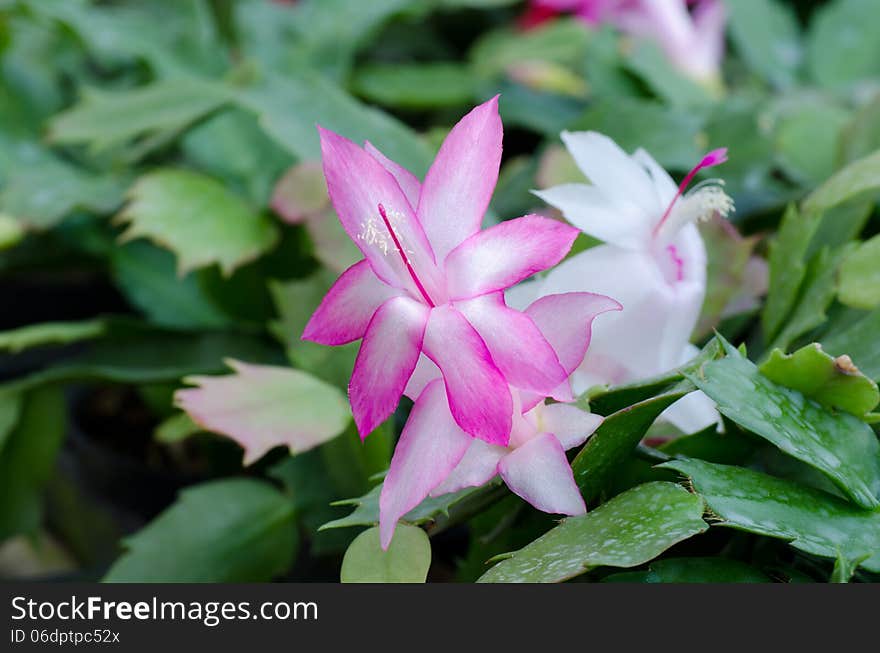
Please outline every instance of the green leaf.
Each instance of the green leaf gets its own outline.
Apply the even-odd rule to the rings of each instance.
[[[227,276],[241,264],[252,260],[276,244],[279,234],[277,228],[267,217],[259,215],[217,181],[198,173],[182,170],[165,169],[151,172],[141,177],[129,192],[130,202],[117,220],[128,225],[122,237],[127,240],[144,236],[178,255],[178,271],[183,276],[187,271],[216,263]]]
[[[602,582],[676,583],[766,583],[771,582],[770,578],[750,565],[740,561],[718,557],[689,557],[685,558],[670,558],[653,561],[646,572],[625,572],[611,575],[604,578]]]
[[[775,138],[780,164],[790,177],[807,185],[814,187],[829,177],[837,168],[843,128],[849,123],[852,117],[850,111],[839,105],[821,101],[813,97],[793,99],[794,106],[788,107],[779,121]]]
[[[421,528],[399,524],[387,551],[381,550],[378,527],[371,528],[358,535],[348,548],[343,559],[341,571],[341,582],[346,583],[424,583],[431,563],[431,547],[427,536]]]
[[[319,139],[316,124],[339,133],[356,142],[371,141],[386,155],[419,176],[426,172],[431,159],[431,153],[426,145],[403,123],[383,112],[363,105],[331,82],[312,71],[298,68],[282,76],[268,77],[263,84],[240,92],[237,99],[242,107],[257,114],[262,128],[283,147],[302,160],[319,160],[321,155]]]
[[[856,308],[871,309],[880,306],[880,234],[861,244],[844,259],[840,267],[839,296],[840,302]]]
[[[824,352],[818,343],[812,343],[787,356],[782,350],[776,349],[772,351],[769,358],[760,365],[759,370],[763,375],[778,384],[795,390],[829,408],[838,408],[859,417],[863,417],[880,402],[880,392],[876,383],[860,372],[847,356],[833,357]]]
[[[38,388],[23,395],[16,427],[6,435],[5,444],[0,451],[0,541],[19,533],[32,534],[41,526],[44,487],[51,477],[55,468],[56,456],[63,440],[66,428],[67,407],[63,394],[59,388]],[[10,411],[17,410],[7,402],[19,402],[6,394],[11,391],[4,390],[4,418],[9,425]]]
[[[226,363],[234,370],[234,374],[219,376],[198,376],[185,378],[184,383],[199,386],[175,392],[175,404],[188,413],[193,420],[207,431],[223,434],[233,439],[244,448],[244,465],[252,464],[276,446],[286,446],[293,455],[309,450],[341,434],[350,422],[351,414],[346,398],[340,390],[302,371],[277,366],[255,365],[229,359]]]
[[[564,65],[575,65],[581,62],[585,53],[590,34],[580,22],[572,19],[562,19],[546,23],[533,30],[525,31],[508,28],[487,32],[477,40],[468,55],[474,70],[479,76],[489,78],[505,74],[516,64],[535,62],[546,62]]]
[[[357,70],[352,81],[355,92],[369,100],[388,106],[416,109],[443,107],[454,107],[468,104],[476,93],[477,84],[469,69],[461,64],[436,62],[413,64],[371,64]]]
[[[872,154],[851,163],[835,174],[807,197],[802,204],[805,213],[813,212],[820,213],[866,192],[880,190],[880,149]]]
[[[823,348],[833,356],[849,355],[853,361],[866,376],[875,380],[880,380],[880,349],[877,345],[877,335],[880,331],[880,308],[860,318],[849,326],[831,331],[824,336],[821,341]]]
[[[104,215],[116,209],[123,202],[124,180],[115,174],[96,175],[49,156],[37,161],[18,163],[11,171],[0,194],[0,210],[12,216],[24,226],[39,230],[51,229],[76,210],[81,209]]]
[[[880,148],[880,93],[869,102],[859,108],[850,124],[844,130],[842,146],[843,154],[843,161],[850,162],[868,155]]]
[[[478,582],[559,582],[576,576],[598,566],[632,567],[647,562],[678,542],[705,531],[709,526],[702,520],[703,504],[700,498],[673,483],[653,482],[638,486],[618,496],[585,515],[568,518],[541,537],[497,564],[482,576]]]
[[[831,251],[827,246],[813,256],[808,265],[796,305],[791,315],[770,347],[787,348],[790,343],[800,336],[823,324],[827,320],[826,311],[833,300],[837,291],[839,266],[841,262],[855,246],[854,242]]]
[[[154,434],[156,441],[166,444],[171,444],[182,441],[195,434],[204,431],[201,427],[193,421],[187,413],[179,413],[171,416],[160,423],[155,429]]]
[[[736,229],[720,216],[716,216],[698,226],[707,251],[706,292],[698,323],[695,329],[696,338],[708,335],[720,322],[728,305],[746,286],[746,268],[757,241],[755,237],[743,238]]]
[[[277,363],[283,360],[281,352],[267,346],[262,339],[239,333],[222,333],[188,334],[157,330],[132,325],[121,329],[113,337],[94,342],[82,353],[33,374],[7,382],[7,387],[19,390],[34,388],[45,384],[100,380],[115,383],[128,383],[135,384],[177,382],[183,377],[192,374],[211,374],[225,371],[224,358],[232,357],[267,363]]]
[[[134,147],[132,158],[139,158],[156,146],[175,136],[191,124],[225,104],[231,99],[231,91],[223,85],[196,78],[178,78],[153,83],[147,86],[129,90],[112,92],[93,90],[84,93],[80,103],[53,118],[49,124],[48,139],[55,144],[87,144],[93,152],[100,152],[129,144],[136,139],[143,139]]]
[[[778,87],[790,87],[795,83],[803,54],[798,22],[792,8],[775,0],[734,0],[725,3],[729,18],[730,35],[739,53],[753,71],[772,84]]]
[[[839,553],[834,565],[832,575],[829,582],[834,583],[849,583],[859,565],[868,557],[868,553],[856,560],[852,560],[840,554]]]
[[[26,326],[6,331],[0,332],[0,350],[4,350],[14,354],[33,347],[48,345],[62,345],[97,338],[107,333],[107,322],[101,318],[78,322],[50,322]]]
[[[665,409],[690,392],[694,387],[686,382],[667,392],[624,408],[607,417],[590,438],[572,462],[572,471],[586,501],[592,501],[600,495],[618,467],[636,447],[655,420]]]
[[[606,388],[601,386],[588,390],[586,394],[581,397],[581,401],[587,400],[589,410],[594,413],[605,416],[656,396],[666,391],[671,391],[673,386],[684,380],[686,373],[698,370],[704,362],[721,356],[724,350],[719,341],[713,338],[704,347],[694,358],[679,367],[658,376],[645,379],[635,382]]]
[[[267,483],[250,479],[226,479],[202,484],[184,490],[177,501],[138,533],[123,541],[127,550],[108,571],[103,582],[267,582],[289,567],[297,549],[298,539],[292,506],[287,498]]]
[[[286,346],[288,357],[294,365],[340,387],[347,387],[359,345],[354,343],[338,347],[330,347],[307,341],[302,341],[300,337],[307,322],[336,278],[334,274],[327,270],[321,270],[307,279],[288,282],[270,282],[270,290],[280,318],[270,323],[269,328],[278,340]]]
[[[675,169],[690,169],[701,156],[699,135],[704,121],[699,115],[680,109],[676,110],[655,101],[628,97],[620,97],[612,100],[599,98],[588,110],[571,125],[572,129],[598,131],[612,137],[625,151],[632,152],[641,147],[651,154],[662,166]]]
[[[404,521],[414,525],[429,523],[449,514],[451,508],[462,501],[479,493],[485,488],[489,488],[498,483],[495,480],[482,488],[469,487],[456,492],[436,497],[429,497],[403,517]],[[355,506],[353,512],[347,516],[327,523],[321,526],[319,530],[333,529],[354,526],[372,526],[379,523],[379,499],[382,487],[380,483],[362,497],[334,502],[333,506]]]
[[[880,507],[880,445],[870,427],[853,415],[843,413],[835,415],[795,390],[778,385],[760,373],[757,367],[730,345],[726,345],[728,356],[723,359],[705,363],[698,373],[687,374],[693,383],[717,403],[720,412],[741,426],[764,438],[789,455],[821,471],[855,502],[866,508]]]
[[[880,6],[872,0],[837,0],[818,9],[812,21],[807,44],[807,64],[814,78],[819,84],[833,88],[847,87],[860,81],[876,78],[880,73]]]
[[[21,394],[13,391],[0,391],[0,454],[1,456],[5,445],[14,429],[18,423],[21,415],[23,401]]]
[[[802,215],[794,204],[790,204],[783,217],[776,238],[771,242],[769,252],[769,268],[770,274],[768,295],[762,315],[762,325],[765,339],[768,343],[779,332],[786,318],[794,307],[799,289],[806,273],[806,266],[804,259],[813,236],[819,225],[822,216],[817,212],[809,212]]]
[[[204,292],[194,274],[180,275],[176,272],[174,254],[144,241],[137,241],[113,248],[110,255],[110,267],[114,280],[130,302],[139,309],[156,325],[174,328],[205,329],[219,328],[230,325],[231,320]]]
[[[854,560],[866,555],[870,556],[861,563],[866,569],[880,572],[880,512],[863,510],[824,492],[743,468],[708,463],[696,460],[678,460],[665,463],[660,467],[676,470],[690,478],[695,490],[705,501],[708,507],[718,520],[719,525],[786,540],[797,549],[828,558],[837,558],[840,553]]]
[[[712,104],[713,95],[719,94],[719,89],[704,87],[680,72],[669,60],[657,44],[647,41],[643,41],[636,44],[634,49],[624,61],[625,66],[640,77],[669,105],[675,107],[698,107]]]

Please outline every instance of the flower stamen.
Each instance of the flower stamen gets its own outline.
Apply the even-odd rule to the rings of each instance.
[[[396,250],[400,255],[408,272],[422,296],[429,306],[434,307],[436,306],[418,277],[411,263],[394,230],[383,205],[379,202],[378,207],[378,211],[394,243]],[[387,255],[387,242],[383,252]]]

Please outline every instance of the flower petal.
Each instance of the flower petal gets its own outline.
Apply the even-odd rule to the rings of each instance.
[[[429,383],[434,380],[442,378],[442,374],[439,368],[426,355],[422,354],[419,358],[416,366],[404,391],[405,395],[415,401]]]
[[[540,191],[534,191],[535,195],[560,211],[569,222],[585,233],[605,242],[632,249],[644,248],[650,240],[650,229],[645,227],[647,222],[644,210],[628,199],[611,197],[599,187],[569,182]],[[659,220],[663,210],[657,207],[655,219]]]
[[[478,487],[484,484],[496,476],[498,461],[508,452],[505,448],[489,444],[481,440],[471,439],[470,446],[462,459],[442,483],[431,491],[431,496],[438,496],[458,491],[467,487]]]
[[[510,385],[527,390],[549,394],[568,377],[553,348],[530,317],[522,312],[511,309],[505,305],[502,293],[494,293],[455,303],[456,308],[462,312],[484,341],[495,363]]]
[[[356,360],[349,386],[350,401],[355,421],[362,439],[366,437],[394,411],[416,365],[421,349],[429,311],[425,306],[409,298],[401,296],[387,300],[376,312],[369,324]]]
[[[593,320],[600,314],[610,311],[619,311],[623,308],[617,301],[604,295],[582,292],[572,292],[544,296],[533,303],[525,311],[538,327],[556,352],[567,376],[581,364],[590,344]]]
[[[590,413],[570,404],[556,403],[544,407],[540,413],[540,424],[542,430],[553,434],[559,441],[565,451],[584,443],[603,421],[603,417]]]
[[[594,131],[571,132],[563,131],[561,138],[578,166],[594,186],[598,187],[606,195],[617,201],[635,203],[643,212],[643,227],[646,231],[650,230],[665,208],[657,205],[652,181],[645,169],[634,160],[608,136]]]
[[[464,456],[473,440],[457,426],[450,414],[443,386],[438,380],[428,385],[416,402],[399,440],[381,491],[379,503],[380,515],[380,541],[384,550],[389,546],[398,520],[424,500],[433,489],[442,482]]]
[[[528,215],[495,225],[470,237],[450,253],[445,262],[449,296],[454,299],[465,299],[505,289],[535,273],[556,265],[568,252],[578,234],[577,230],[559,221],[535,215]]]
[[[416,297],[419,293],[378,209],[381,204],[395,232],[396,237],[425,284],[429,289],[436,284],[436,267],[430,246],[410,204],[394,177],[375,158],[351,141],[337,134],[319,127],[321,142],[324,172],[331,201],[347,234],[361,250],[378,277],[386,283],[410,290]]]
[[[445,139],[425,179],[417,210],[418,217],[434,249],[437,261],[442,261],[450,251],[478,231],[497,181],[501,157],[503,128],[498,111],[498,96],[478,106],[460,120]]]
[[[366,141],[364,145],[364,150],[380,163],[388,172],[392,174],[412,207],[418,206],[419,198],[421,191],[421,184],[417,177],[409,171],[384,155],[383,153],[370,142]]]
[[[379,306],[389,299],[401,294],[400,290],[384,283],[379,280],[366,260],[362,260],[346,270],[331,287],[305,327],[302,335],[302,339],[333,346],[345,344],[363,337],[369,323]]]
[[[498,471],[510,490],[538,509],[548,513],[574,515],[586,513],[585,504],[576,484],[562,445],[552,434],[542,433],[502,458],[498,465]]]
[[[513,405],[507,381],[495,365],[484,342],[462,314],[450,306],[440,306],[431,311],[424,337],[424,351],[442,371],[452,414],[459,426],[469,434],[493,444],[507,445],[510,435]]]

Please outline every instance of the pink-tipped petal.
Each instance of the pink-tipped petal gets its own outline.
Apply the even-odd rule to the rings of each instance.
[[[540,421],[542,430],[551,433],[558,439],[564,450],[568,450],[584,443],[603,421],[603,417],[585,411],[570,404],[556,403],[544,407],[540,414]]]
[[[400,290],[384,283],[377,278],[367,260],[362,260],[346,270],[332,286],[308,322],[302,334],[302,339],[333,346],[345,344],[363,337],[369,323],[377,309],[387,300],[401,294]]]
[[[361,250],[376,274],[383,282],[416,292],[411,276],[395,243],[395,237],[427,285],[433,287],[436,267],[430,246],[410,204],[394,177],[371,155],[351,141],[337,134],[319,127],[321,142],[324,172],[331,201],[347,234]],[[381,204],[395,233],[390,234],[378,208]]]
[[[498,471],[509,489],[538,509],[552,514],[580,515],[586,512],[586,507],[576,484],[562,445],[552,434],[542,433],[502,458],[498,465]]]
[[[355,421],[361,437],[365,438],[395,410],[420,355],[429,309],[412,299],[403,296],[390,299],[380,306],[369,323],[354,366],[349,386],[350,401]]]
[[[425,178],[417,210],[418,217],[432,244],[438,262],[463,241],[478,231],[497,181],[501,156],[503,128],[498,111],[498,96],[476,107],[459,121],[446,138]]]
[[[424,351],[442,371],[450,407],[454,419],[464,431],[491,444],[506,446],[509,440],[513,407],[510,391],[506,380],[496,366],[483,340],[461,313],[450,306],[441,306],[431,311],[424,337]]]
[[[533,303],[524,311],[534,322],[555,351],[567,377],[582,363],[590,343],[593,320],[599,315],[608,311],[619,311],[623,308],[618,302],[606,296],[587,292],[573,292],[544,296]]]
[[[389,546],[398,520],[424,500],[432,490],[442,482],[461,460],[473,440],[457,426],[450,414],[443,386],[438,380],[430,384],[419,397],[415,404],[397,445],[380,494],[380,541],[384,550]]]
[[[531,318],[524,313],[506,307],[502,293],[494,293],[455,303],[457,308],[461,311],[484,340],[494,361],[511,386],[548,395],[567,378],[568,374],[560,363],[554,350]]]
[[[443,482],[431,491],[431,496],[435,497],[454,492],[469,487],[478,487],[486,483],[496,475],[498,462],[507,452],[505,448],[488,444],[482,440],[472,439],[469,447],[465,455]]]
[[[412,207],[418,206],[419,198],[421,191],[421,184],[417,177],[403,167],[387,157],[377,148],[371,142],[366,141],[364,145],[364,150],[380,163],[387,171],[393,175],[401,189],[403,191]]]
[[[430,382],[443,378],[440,369],[425,354],[420,355],[416,366],[404,391],[405,395],[414,401],[418,398]]]
[[[534,274],[557,264],[567,254],[579,232],[574,228],[562,222],[536,215],[529,215],[512,220],[506,221],[471,236],[449,254],[445,263],[449,296],[455,299],[465,299],[503,290]]]

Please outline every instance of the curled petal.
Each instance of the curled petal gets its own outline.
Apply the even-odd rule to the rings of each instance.
[[[513,406],[509,387],[506,380],[496,366],[483,340],[461,313],[450,306],[442,306],[432,310],[425,333],[424,350],[442,372],[452,415],[461,428],[471,435],[491,443],[506,446],[509,441]]]
[[[449,254],[445,262],[448,293],[454,299],[465,299],[503,290],[534,274],[557,264],[568,252],[578,234],[577,230],[559,221],[535,215],[529,215],[512,220],[506,221],[471,236]]]
[[[493,293],[457,303],[456,307],[463,313],[485,342],[494,361],[510,385],[527,390],[549,394],[569,376],[560,363],[554,350],[536,325],[528,315],[509,308],[505,305],[502,293]]]
[[[576,484],[562,445],[552,434],[542,433],[502,458],[498,465],[498,471],[510,490],[538,509],[548,513],[574,515],[586,513],[585,504]]]
[[[450,251],[478,231],[497,181],[501,156],[503,128],[498,111],[498,96],[476,107],[459,121],[446,138],[425,178],[417,210],[418,217],[431,242],[438,262],[443,260]]]
[[[369,324],[356,360],[349,386],[350,401],[356,425],[362,438],[366,437],[394,411],[416,365],[421,349],[429,312],[425,306],[411,299],[402,296],[389,299],[377,310]]]
[[[451,417],[443,385],[437,380],[428,385],[416,402],[398,443],[380,494],[380,541],[383,549],[388,549],[398,520],[425,499],[432,490],[443,481],[463,457],[472,441],[471,437],[462,431]]]
[[[400,295],[401,291],[380,281],[375,275],[367,261],[363,260],[347,268],[330,289],[308,322],[302,334],[302,339],[316,342],[326,345],[342,345],[363,337],[369,323],[379,306],[392,297]]]

